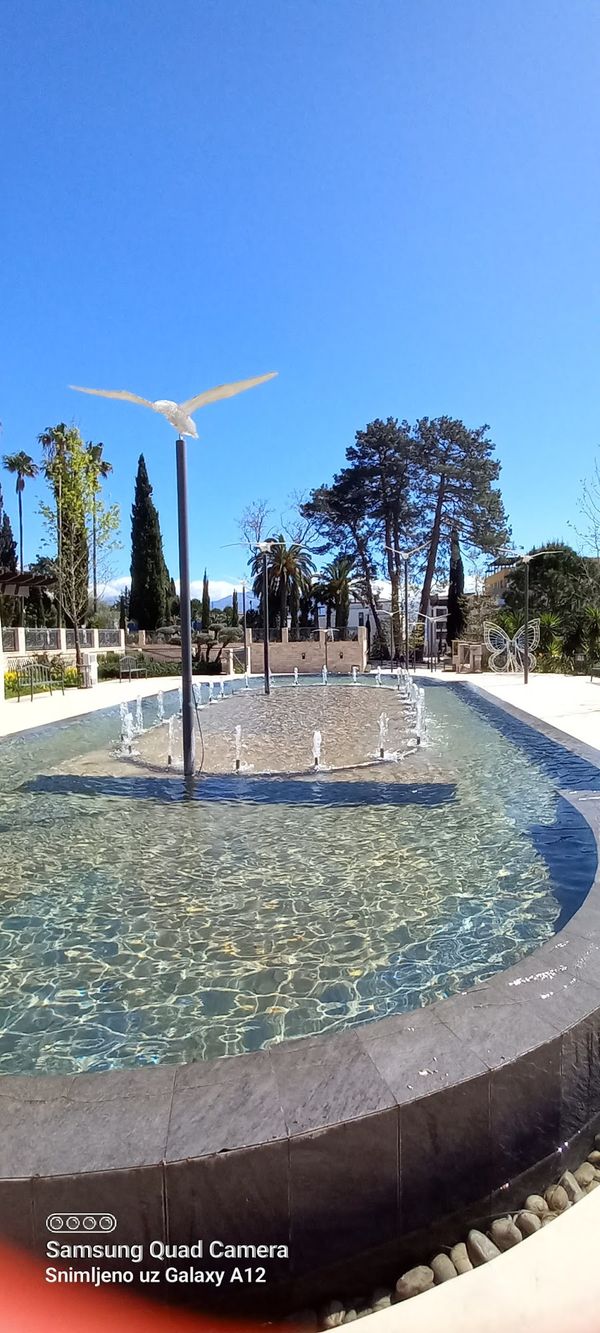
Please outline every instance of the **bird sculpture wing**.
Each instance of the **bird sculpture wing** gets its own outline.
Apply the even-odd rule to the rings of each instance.
[[[179,404],[180,408],[189,415],[201,407],[223,399],[228,398],[258,385],[276,376],[278,372],[272,372],[261,376],[218,386],[195,396]]]
[[[160,411],[154,403],[128,391],[120,390],[115,391],[90,388],[86,388],[71,385],[70,388],[76,391],[103,397],[117,399],[126,400],[137,404],[146,406],[156,411]]]

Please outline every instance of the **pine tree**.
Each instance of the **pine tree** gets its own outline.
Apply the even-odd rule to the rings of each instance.
[[[464,590],[464,568],[460,548],[458,531],[454,526],[451,531],[450,542],[450,569],[448,599],[448,609],[446,637],[449,644],[455,639],[459,638],[465,626],[465,616],[463,604]]]
[[[233,590],[232,601],[231,626],[235,627],[239,626],[238,594],[236,589]]]
[[[205,568],[203,580],[202,602],[201,619],[201,627],[203,632],[207,632],[210,627],[210,603],[209,584]]]
[[[164,621],[166,601],[169,591],[169,580],[164,558],[159,516],[152,499],[152,488],[149,481],[144,455],[140,455],[136,479],[132,518],[131,582],[129,609],[130,616],[141,630],[150,631],[159,627]]]

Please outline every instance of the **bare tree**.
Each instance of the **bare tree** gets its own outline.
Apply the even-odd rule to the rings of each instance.
[[[253,546],[264,538],[268,518],[272,515],[272,510],[267,500],[259,499],[250,503],[242,513],[238,521],[239,530],[245,544]]]
[[[596,457],[591,476],[583,480],[578,503],[578,508],[582,527],[581,531],[575,524],[570,525],[585,547],[596,558],[600,558],[600,461]]]

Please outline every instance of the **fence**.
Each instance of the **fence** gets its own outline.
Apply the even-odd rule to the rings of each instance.
[[[78,636],[80,646],[86,648],[90,648],[94,646],[94,632],[90,629],[79,629]],[[67,649],[75,649],[75,631],[71,629],[66,629],[66,643]]]
[[[121,631],[118,629],[100,629],[98,632],[98,644],[100,648],[121,647]]]
[[[25,647],[26,651],[42,652],[49,651],[59,651],[60,647],[60,631],[55,628],[31,628],[25,627]],[[14,651],[17,651],[16,645]]]
[[[18,636],[16,628],[6,628],[2,627],[2,648],[5,653],[13,653],[18,651]]]
[[[27,654],[59,654],[72,656],[75,652],[75,632],[71,629],[51,627],[3,627],[0,646],[3,653],[10,656],[17,655],[21,658]],[[118,629],[99,629],[83,628],[78,631],[81,648],[104,652],[109,650],[124,651],[125,645],[125,633]]]

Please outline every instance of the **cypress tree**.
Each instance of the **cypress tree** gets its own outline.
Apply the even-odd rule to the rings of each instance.
[[[164,623],[166,602],[169,589],[169,580],[165,562],[158,513],[152,499],[152,488],[149,481],[144,455],[140,455],[136,479],[132,518],[131,582],[129,606],[129,613],[140,629],[148,631],[154,630]]]
[[[3,508],[3,495],[0,487],[0,572],[9,573],[16,573],[18,568],[16,543],[14,539],[10,518]],[[5,626],[15,623],[15,617],[18,609],[13,598],[8,597],[0,597],[0,618]]]
[[[203,583],[201,617],[201,626],[203,632],[209,631],[210,625],[210,603],[209,586],[206,568],[204,572]]]
[[[465,617],[463,605],[464,587],[464,568],[460,549],[458,529],[452,528],[450,541],[451,545],[449,586],[448,597],[447,640],[450,645],[462,633],[465,623]]]
[[[232,599],[232,605],[231,626],[236,628],[239,624],[238,596],[236,588],[234,589]]]

